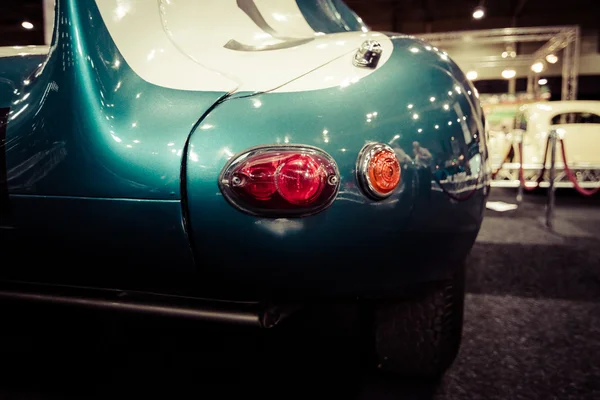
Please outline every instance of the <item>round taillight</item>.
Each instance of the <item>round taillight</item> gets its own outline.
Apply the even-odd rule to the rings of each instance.
[[[401,166],[394,151],[388,145],[377,143],[373,143],[367,145],[361,150],[357,164],[357,178],[364,192],[371,197],[377,199],[382,199],[390,196],[400,183],[401,177]]]
[[[269,200],[277,190],[274,179],[277,166],[270,157],[258,157],[245,163],[243,167],[232,176],[232,184],[241,188],[246,191],[249,195],[258,200]]]
[[[227,200],[237,208],[254,215],[275,216],[300,216],[312,214],[320,211],[332,203],[338,191],[340,178],[336,164],[330,156],[318,149],[304,146],[271,146],[251,149],[233,158],[224,168],[219,181],[221,190]]]
[[[318,197],[326,183],[326,172],[312,156],[308,155],[298,155],[287,160],[282,164],[277,173],[276,183],[279,194],[287,201],[292,204],[302,205],[311,203]]]

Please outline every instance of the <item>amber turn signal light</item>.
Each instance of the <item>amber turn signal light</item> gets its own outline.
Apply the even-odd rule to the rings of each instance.
[[[367,145],[360,151],[357,163],[357,178],[362,190],[370,197],[378,200],[390,196],[400,183],[401,177],[401,167],[393,149],[386,145],[379,143],[372,143]]]

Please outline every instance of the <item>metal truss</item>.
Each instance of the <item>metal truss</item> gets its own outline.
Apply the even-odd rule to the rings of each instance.
[[[467,43],[471,45],[482,44],[496,44],[500,43],[511,44],[522,42],[546,42],[532,54],[506,58],[496,57],[484,57],[480,59],[469,60],[469,64],[479,68],[492,67],[509,67],[519,65],[530,65],[540,60],[544,60],[547,55],[563,51],[562,62],[562,81],[561,100],[575,100],[577,95],[577,81],[579,66],[580,42],[580,28],[576,26],[550,26],[548,27],[530,27],[448,32],[439,33],[419,34],[418,37],[429,42],[433,45],[441,47],[448,45],[463,44]],[[528,75],[527,92],[534,95],[538,88],[538,75],[530,71]]]

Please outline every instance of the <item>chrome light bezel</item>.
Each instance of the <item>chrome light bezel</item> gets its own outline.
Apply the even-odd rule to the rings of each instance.
[[[372,184],[368,172],[368,167],[371,160],[376,153],[383,150],[389,151],[395,154],[395,151],[388,145],[376,142],[367,144],[359,151],[359,155],[357,159],[356,170],[356,176],[359,187],[366,196],[374,200],[382,200],[391,196],[400,185],[399,185],[393,190],[388,193],[381,193],[376,190]]]
[[[247,214],[260,217],[279,218],[295,218],[304,217],[317,214],[323,211],[333,204],[339,192],[341,182],[341,178],[338,166],[333,157],[323,150],[314,146],[298,144],[284,144],[282,145],[275,144],[271,145],[263,145],[255,146],[239,152],[229,159],[222,169],[218,179],[218,186],[225,199],[235,208]],[[234,192],[232,188],[232,183],[229,175],[236,167],[249,158],[269,152],[285,152],[290,151],[305,154],[316,155],[322,158],[326,159],[333,171],[333,174],[327,176],[327,184],[334,186],[332,193],[325,202],[312,206],[299,206],[295,208],[280,209],[261,209],[244,204],[245,200]]]

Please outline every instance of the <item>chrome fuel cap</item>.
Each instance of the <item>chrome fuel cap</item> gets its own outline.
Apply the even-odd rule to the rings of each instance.
[[[381,44],[379,42],[372,40],[367,40],[362,43],[360,47],[357,51],[354,57],[353,64],[358,67],[372,68],[376,67],[383,51]]]

